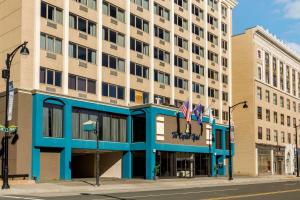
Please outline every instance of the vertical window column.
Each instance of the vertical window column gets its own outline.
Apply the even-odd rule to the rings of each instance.
[[[154,45],[154,36],[155,38],[154,31],[154,10],[153,12],[154,4],[154,0],[150,0],[149,2],[150,6],[149,5],[150,17],[150,48],[149,52],[150,60],[150,92],[149,103],[154,103],[154,57],[153,53]]]
[[[102,43],[102,21],[103,17],[102,12],[103,14],[102,9],[103,4],[102,1],[97,0],[98,16],[97,15],[98,21],[97,19],[98,26],[98,30],[97,37],[98,35],[97,42],[97,59],[98,63],[97,72],[97,80],[96,91],[97,99],[100,101],[102,101]]]
[[[222,72],[223,68],[222,63],[222,56],[223,52],[222,45],[219,45],[219,54],[218,58],[219,68],[219,79],[217,80],[222,80]],[[222,25],[222,16],[221,1],[218,1],[217,5],[218,7],[218,18],[219,16],[218,24],[219,22],[218,27],[221,27]],[[221,124],[223,120],[223,98],[220,98],[219,105],[220,115],[220,119],[219,117]],[[219,96],[222,96],[223,92],[223,85],[222,81],[219,81]],[[218,44],[221,44],[222,42],[222,30],[221,28],[217,29],[219,30]]]
[[[126,105],[129,105],[130,103],[130,25],[130,5],[131,1],[126,1],[126,9],[125,14],[126,20],[126,33],[125,37],[126,59],[126,67],[127,65],[126,74],[126,88],[125,86],[126,93],[125,97],[126,101]]]
[[[175,74],[175,70],[173,66],[174,66],[174,54],[175,56],[174,49],[175,49],[174,44],[174,40],[175,24],[173,23],[174,21],[174,1],[170,1],[171,3],[171,8],[170,12],[171,12],[170,16],[171,26],[171,41],[170,39],[171,48],[170,55],[171,75],[170,79],[171,83],[171,104],[175,105],[175,87],[174,82]]]
[[[228,60],[229,62],[228,61],[229,73],[229,79],[228,77],[229,83],[229,105],[232,105],[232,43],[231,39],[232,31],[232,25],[231,21],[232,15],[232,8],[229,7],[228,12],[228,26],[229,28],[228,33],[229,37],[228,41],[229,41],[228,49],[229,55],[228,53],[229,57]]]
[[[189,23],[188,27],[190,27],[189,30],[189,46],[188,44],[189,52],[189,69],[188,67],[189,73],[189,109],[192,110],[193,100],[193,82],[192,78],[193,70],[193,64],[192,59],[193,61],[192,46],[192,40],[193,36],[192,21],[193,17],[192,16],[192,1],[188,1],[188,12],[189,10],[188,23]],[[194,102],[197,104],[200,102]]]
[[[41,0],[35,0],[34,3],[34,44],[34,49],[33,47],[34,54],[33,52],[34,58],[33,57],[34,63],[34,71],[33,84],[33,88],[38,90],[39,88],[39,82],[40,64],[40,36],[41,18],[40,14],[41,6]]]
[[[204,51],[205,67],[205,91],[208,91],[208,75],[208,58],[207,54],[208,54],[207,48],[208,50],[208,45],[207,34],[204,34],[204,38],[205,44]],[[208,0],[204,0],[204,20],[205,24],[204,29],[204,33],[207,33],[208,27],[207,17],[208,15]],[[206,94],[205,97],[205,106],[208,107],[208,94]]]
[[[69,1],[64,1],[64,9],[63,14],[64,24],[64,28],[63,49],[64,53],[63,54],[63,82],[62,89],[63,87],[63,93],[67,95],[68,93],[68,83],[69,65],[69,28],[68,23],[69,25]]]

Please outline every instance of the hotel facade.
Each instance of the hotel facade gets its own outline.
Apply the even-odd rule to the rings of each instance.
[[[101,177],[111,177],[126,178],[141,177],[152,180],[155,176],[166,177],[187,177],[217,175],[225,175],[229,144],[226,143],[227,133],[228,107],[231,103],[231,48],[232,10],[236,5],[236,0],[61,0],[0,0],[0,63],[4,65],[6,54],[24,41],[28,41],[30,55],[26,57],[17,55],[12,66],[11,76],[15,89],[13,117],[10,123],[18,126],[19,139],[17,143],[9,146],[9,174],[28,174],[29,178],[37,180],[84,178],[95,176],[95,134],[83,132],[83,123],[89,120],[97,121],[97,130],[100,135],[100,161]],[[193,115],[192,126],[192,134],[185,134],[185,121],[182,115],[177,119],[178,107],[187,99],[190,103],[190,109],[200,102],[205,108],[211,107],[215,119],[211,122],[205,115],[202,134]],[[1,116],[3,119],[5,98],[3,80],[0,85],[3,92],[1,96]]]
[[[233,77],[232,81],[233,87],[233,102],[237,102],[241,100],[247,100],[249,104],[248,111],[236,110],[233,118],[235,129],[235,143],[234,172],[238,175],[276,175],[293,174],[296,169],[296,157],[295,153],[296,147],[296,139],[298,140],[298,147],[299,149],[300,134],[297,139],[296,136],[295,126],[299,126],[300,120],[300,57],[277,38],[261,27],[259,26],[248,29],[242,34],[233,36]]]

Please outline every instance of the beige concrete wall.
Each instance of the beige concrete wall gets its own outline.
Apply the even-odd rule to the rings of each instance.
[[[254,76],[253,59],[254,55],[253,50],[252,33],[234,36],[233,39],[233,52],[232,83],[233,91],[232,96],[233,100],[232,104],[238,103],[238,102],[246,100],[248,101],[248,109],[242,109],[242,107],[236,108],[233,114],[233,118],[235,130],[235,146],[234,165],[233,169],[235,174],[240,175],[255,175],[255,138],[254,119],[256,112],[255,113]]]
[[[108,177],[121,178],[122,174],[122,152],[110,152],[108,153],[102,153],[100,156],[100,171],[101,177]]]
[[[13,111],[12,120],[10,121],[10,125],[14,125],[18,126],[18,135],[19,137],[16,144],[12,145],[9,141],[9,174],[29,174],[30,176],[31,170],[31,161],[32,127],[32,99],[31,94],[27,94],[18,92],[15,92],[14,99]],[[4,125],[5,107],[5,97],[3,93],[0,96],[0,124]],[[1,132],[1,139],[3,135]]]
[[[42,181],[45,180],[59,180],[60,174],[60,152],[50,151],[48,151],[44,150],[46,151],[41,151],[40,156],[40,176]]]

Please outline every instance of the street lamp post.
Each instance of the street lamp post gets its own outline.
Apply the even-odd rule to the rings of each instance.
[[[84,123],[83,122],[83,127],[84,131],[91,132],[93,132],[96,136],[96,186],[99,187],[100,185],[100,166],[99,161],[100,163],[99,152],[100,154],[99,147],[99,134],[98,130],[97,123],[98,122],[90,120]]]
[[[229,134],[228,141],[227,141],[229,145],[229,159],[228,168],[229,176],[229,180],[233,180],[232,171],[232,156],[231,139],[232,135],[231,134],[231,113],[234,109],[237,106],[243,104],[243,108],[248,108],[247,101],[242,101],[244,102],[240,102],[232,106],[229,106]]]
[[[6,105],[5,120],[5,128],[8,128],[9,124],[8,115],[9,103],[8,105],[9,99],[9,95],[10,75],[10,70],[13,59],[20,48],[20,54],[23,55],[29,55],[29,51],[27,47],[28,42],[25,42],[20,45],[13,51],[11,53],[7,54],[6,63],[6,69],[2,69],[2,78],[6,79]],[[2,189],[9,189],[10,187],[8,181],[8,146],[9,134],[8,132],[4,132],[4,140],[3,147],[4,151],[2,157],[2,176],[3,182]]]
[[[297,177],[299,177],[299,166],[298,151],[298,144],[297,140],[298,142],[298,137],[297,130],[300,126],[300,125],[296,126],[295,127],[296,139],[295,143],[296,147],[296,160],[297,170],[296,174],[297,172]]]

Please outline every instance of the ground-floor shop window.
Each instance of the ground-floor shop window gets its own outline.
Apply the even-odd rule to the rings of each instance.
[[[208,176],[210,172],[210,159],[209,154],[192,153],[178,152],[170,152],[158,151],[156,155],[156,175],[163,178],[164,177],[179,177],[188,178],[196,176]]]
[[[94,140],[96,139],[96,135],[92,133],[85,132],[83,129],[83,123],[89,120],[97,121],[97,130],[100,135],[100,140],[107,141],[122,142],[126,142],[127,136],[126,137],[127,131],[127,118],[123,116],[116,115],[84,109],[74,108],[72,114],[72,134],[74,139]]]
[[[63,137],[63,106],[53,104],[45,103],[44,102],[43,111],[43,136],[46,137],[54,137],[59,138]]]
[[[258,173],[261,174],[267,174],[272,172],[271,169],[271,150],[267,149],[260,149],[259,147],[258,152]]]

